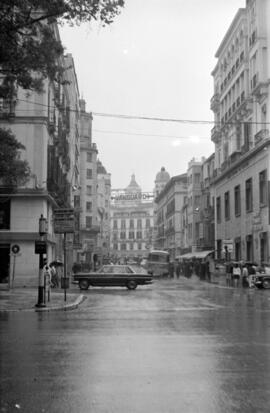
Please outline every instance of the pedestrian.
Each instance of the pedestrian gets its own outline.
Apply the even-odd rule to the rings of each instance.
[[[254,286],[254,280],[256,273],[256,267],[252,264],[248,266],[248,280],[249,288],[253,288]]]
[[[51,264],[49,265],[51,272],[51,287],[53,288],[57,288],[59,287],[59,283],[58,274],[55,266]]]
[[[211,282],[214,281],[215,277],[215,270],[216,270],[215,266],[215,262],[213,257],[211,256],[210,255],[208,260],[209,262],[209,279],[210,277],[209,281]]]
[[[177,260],[176,265],[176,277],[179,278],[180,276],[180,264],[179,260]]]
[[[51,286],[52,274],[51,267],[46,263],[43,268],[44,286],[44,300],[46,300],[46,291],[48,296],[48,301],[50,301],[50,292]]]
[[[248,265],[244,264],[242,270],[242,286],[245,287],[249,287],[249,283],[248,278],[249,275],[247,266]]]
[[[227,262],[225,266],[226,272],[226,284],[227,286],[231,286],[232,280],[232,269],[233,267],[231,263]]]
[[[169,267],[169,272],[170,278],[174,278],[174,263],[171,261],[170,260]]]
[[[240,280],[241,274],[241,269],[238,263],[235,263],[233,266],[233,272],[232,270],[233,280],[233,286],[235,287],[239,287]]]
[[[211,282],[210,271],[210,267],[208,259],[205,263],[205,268],[206,280],[209,282]]]

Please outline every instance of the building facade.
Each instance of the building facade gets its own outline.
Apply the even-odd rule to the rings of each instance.
[[[0,110],[0,127],[11,129],[17,140],[27,148],[21,152],[21,159],[27,160],[31,169],[31,179],[24,185],[12,190],[0,185],[0,235],[1,283],[29,286],[38,284],[39,255],[35,254],[35,241],[39,239],[39,219],[42,215],[47,219],[48,231],[46,235],[47,253],[48,260],[63,259],[63,234],[54,234],[54,209],[74,207],[74,199],[72,187],[78,178],[79,135],[77,125],[77,119],[79,112],[79,94],[74,65],[71,55],[63,56],[59,64],[66,69],[60,82],[49,79],[44,80],[44,92],[40,94],[34,92],[18,89],[13,101],[1,101]],[[19,245],[19,253],[14,257],[11,250],[14,245]],[[56,26],[55,26],[55,36],[60,37]],[[73,79],[71,83],[63,82]]]
[[[270,257],[269,246],[270,215],[269,210],[269,175],[270,153],[269,124],[270,120],[269,93],[270,66],[269,61],[270,34],[269,30],[270,8],[269,0],[248,0],[245,8],[238,11],[216,53],[217,63],[212,73],[214,81],[214,94],[211,100],[211,105],[215,118],[215,125],[212,131],[212,140],[215,145],[215,165],[213,185],[215,204],[215,234],[217,258],[230,258],[261,262],[268,261]]]
[[[102,164],[100,160],[98,160],[97,165],[97,179],[98,183],[97,192],[98,219],[100,230],[98,237],[98,245],[100,260],[102,262],[109,259],[110,253],[110,216],[111,194],[111,174],[107,172],[105,168]]]
[[[156,224],[157,228],[155,242],[155,248],[157,249],[169,251],[172,259],[181,254],[182,253],[183,243],[182,211],[186,201],[187,193],[187,174],[182,174],[171,178],[166,184],[159,194],[155,197],[156,219]]]
[[[133,174],[131,178],[131,182],[126,189],[119,191],[115,191],[112,204],[111,202],[111,235],[110,239],[111,243],[110,253],[113,258],[123,260],[132,258],[135,259],[141,259],[147,255],[152,246],[153,228],[154,223],[153,210],[153,201],[144,201],[144,197],[140,187],[135,180],[135,175]]]
[[[77,262],[83,262],[92,263],[94,254],[98,254],[98,235],[100,231],[100,226],[98,220],[97,186],[98,185],[97,174],[97,158],[98,152],[96,144],[92,142],[92,114],[85,111],[85,101],[81,99],[80,104],[81,109],[80,116],[80,184],[79,199],[80,207],[80,235],[81,249],[77,251]]]

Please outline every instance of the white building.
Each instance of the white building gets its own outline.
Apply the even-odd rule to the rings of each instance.
[[[258,262],[268,261],[270,257],[269,244],[269,184],[270,150],[269,128],[270,118],[270,96],[269,92],[270,66],[270,33],[269,29],[270,13],[270,2],[266,0],[246,0],[246,7],[238,11],[222,41],[216,53],[217,63],[212,73],[214,81],[214,94],[211,100],[211,105],[215,118],[215,126],[212,131],[212,140],[215,145],[215,164],[214,179],[216,248],[218,258],[225,258],[225,245],[230,245],[230,256],[235,259],[254,260]]]
[[[153,239],[153,227],[154,223],[153,210],[153,201],[147,201],[148,197],[148,194],[143,193],[140,187],[135,180],[135,175],[133,174],[129,185],[123,190],[112,191],[113,197],[112,195],[113,200],[111,204],[111,235],[110,239],[111,245],[110,251],[112,256],[119,259],[120,258],[124,259],[133,258],[139,259],[143,257],[147,256],[148,252],[152,245]]]
[[[77,113],[79,113],[79,92],[72,57],[68,55],[59,62],[66,70],[63,80],[72,80],[72,83],[63,85],[47,78],[44,83],[44,93],[39,94],[34,92],[18,89],[14,102],[8,102],[2,101],[0,107],[0,127],[10,128],[17,138],[26,148],[21,154],[21,158],[27,160],[30,166],[32,174],[31,178],[27,184],[13,191],[0,185],[0,251],[1,269],[0,282],[26,286],[38,284],[39,255],[35,254],[35,241],[39,239],[39,219],[42,214],[48,220],[47,249],[48,262],[56,258],[62,258],[63,252],[62,234],[54,234],[53,218],[54,208],[73,207],[73,194],[72,187],[78,178],[79,133],[77,127]],[[12,245],[18,245],[20,250],[15,259],[11,253]],[[59,36],[56,25],[54,35]]]

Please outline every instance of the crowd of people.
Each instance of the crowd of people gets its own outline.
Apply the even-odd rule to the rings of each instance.
[[[208,281],[209,282],[214,281],[215,276],[218,272],[215,260],[211,257],[207,257],[206,259],[199,259],[179,260],[171,261],[169,267],[169,278],[184,276],[189,279],[193,275],[198,276],[200,280]],[[263,265],[259,266],[254,263],[248,262],[228,262],[224,264],[226,280],[226,285],[232,287],[244,287],[251,288],[255,287],[255,278],[257,273],[267,273],[268,270],[270,276],[270,266],[268,269]]]
[[[171,261],[169,267],[169,275],[172,279],[175,274],[178,279],[181,276],[186,276],[184,277],[189,278],[194,274],[198,276],[202,280],[211,281],[211,259],[206,260],[194,259],[192,260],[181,260]]]

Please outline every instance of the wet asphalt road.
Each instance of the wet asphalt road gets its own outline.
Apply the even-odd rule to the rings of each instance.
[[[0,345],[1,363],[1,412],[96,413],[104,412],[131,413],[193,413],[270,412],[270,290],[249,290],[221,288],[180,278],[180,280],[158,280],[152,285],[138,288],[134,292],[121,288],[97,288],[86,291],[87,299],[77,311],[45,313],[24,312],[0,314],[1,341]]]

